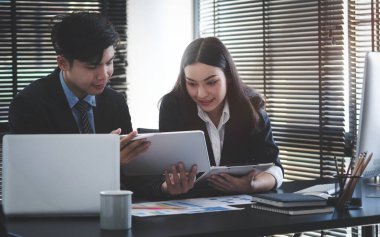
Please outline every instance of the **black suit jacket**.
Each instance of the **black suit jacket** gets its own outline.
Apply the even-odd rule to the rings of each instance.
[[[249,118],[248,111],[243,108],[230,105],[230,118],[225,127],[224,142],[221,155],[220,166],[244,165],[249,164],[268,163],[273,162],[282,169],[281,163],[278,156],[279,152],[278,148],[274,141],[270,121],[268,116],[263,108],[256,104],[254,95],[251,99],[252,103],[259,113],[261,130],[258,132],[252,131]],[[163,132],[168,131],[195,130],[202,130],[205,135],[211,165],[216,165],[211,143],[205,123],[199,118],[196,105],[193,101],[187,101],[169,93],[163,97],[160,108],[159,130]]]
[[[34,133],[47,134],[68,134],[79,133],[79,129],[72,114],[59,79],[59,67],[55,71],[46,77],[33,82],[23,90],[12,100],[9,111],[9,118],[10,132],[18,134],[30,134]],[[96,133],[109,133],[117,128],[121,128],[123,134],[128,133],[132,130],[131,119],[126,101],[124,96],[110,88],[106,87],[102,94],[96,96],[96,107],[93,108],[94,116],[94,121]]]

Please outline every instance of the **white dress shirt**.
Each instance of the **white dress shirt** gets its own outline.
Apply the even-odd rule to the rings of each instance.
[[[226,101],[223,109],[222,114],[217,127],[214,124],[211,120],[207,113],[202,110],[199,106],[197,106],[198,110],[198,116],[205,122],[211,142],[214,156],[216,164],[218,167],[220,164],[221,154],[223,146],[224,140],[225,125],[228,120],[229,120],[230,116],[229,109],[229,105],[227,101]]]

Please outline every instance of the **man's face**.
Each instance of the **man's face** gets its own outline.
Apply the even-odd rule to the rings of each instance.
[[[103,55],[101,61],[96,65],[87,62],[83,62],[78,60],[73,61],[72,66],[63,56],[58,56],[58,64],[64,74],[64,80],[68,86],[79,99],[84,98],[87,94],[94,95],[98,95],[102,93],[113,73],[113,63],[115,51],[112,45],[103,51]]]

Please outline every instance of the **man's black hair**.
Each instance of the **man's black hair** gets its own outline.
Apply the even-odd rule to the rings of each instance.
[[[57,55],[63,55],[71,64],[74,59],[93,64],[98,64],[101,60],[103,55],[103,51],[110,46],[116,47],[120,40],[118,35],[110,21],[99,13],[83,11],[81,12],[75,12],[65,15],[58,15],[53,20],[53,25],[51,33],[51,39]]]

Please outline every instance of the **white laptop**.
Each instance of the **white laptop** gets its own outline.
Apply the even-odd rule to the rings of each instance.
[[[31,215],[36,216],[45,215],[99,215],[100,205],[100,190],[120,190],[120,147],[119,136],[115,134],[92,134],[88,135],[80,134],[57,134],[55,135],[5,135],[3,139],[3,202],[4,212],[8,215]]]
[[[210,169],[210,164],[205,137],[203,131],[197,130],[192,131],[186,131],[168,132],[139,134],[136,139],[144,138],[151,142],[151,144],[146,152],[141,154],[123,167],[124,174],[128,176],[151,175],[162,175],[166,169],[168,169],[172,164],[176,164],[180,161],[184,163],[186,170],[190,169],[192,165],[196,164],[198,168],[198,172],[208,172]]]

